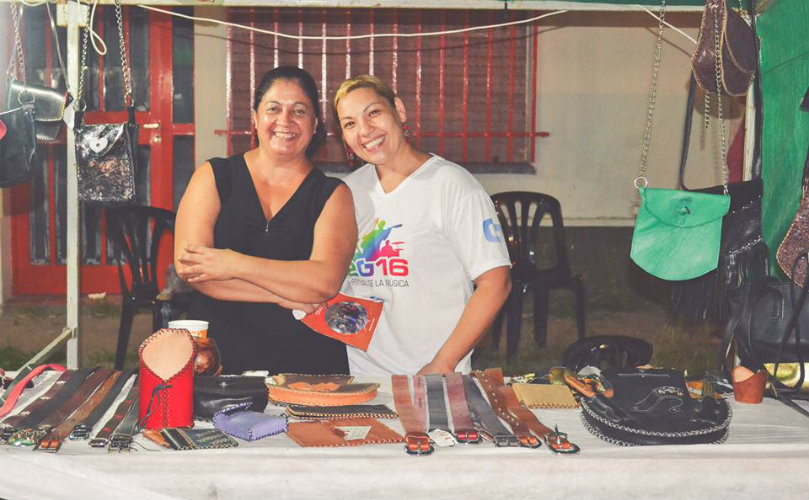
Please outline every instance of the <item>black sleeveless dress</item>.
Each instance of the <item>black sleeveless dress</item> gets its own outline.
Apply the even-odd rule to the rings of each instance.
[[[195,292],[190,318],[209,320],[209,336],[214,338],[220,350],[224,373],[240,373],[246,370],[269,370],[271,374],[286,372],[324,374],[349,372],[345,345],[315,332],[293,317],[291,311],[270,303],[252,303],[218,300]],[[216,158],[209,160],[212,165],[221,202],[221,210],[214,229],[214,248],[227,248],[249,255],[278,260],[307,260],[310,256],[313,244],[314,225],[329,197],[343,181],[325,176],[321,171],[313,168],[289,201],[267,222],[243,155],[237,155],[226,159]]]

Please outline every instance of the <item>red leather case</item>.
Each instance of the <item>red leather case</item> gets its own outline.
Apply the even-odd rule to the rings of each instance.
[[[196,345],[188,331],[183,329],[161,329],[145,340],[139,348],[140,371],[139,382],[140,389],[139,398],[139,418],[142,423],[141,428],[156,429],[193,426],[193,391],[194,363],[196,356]]]

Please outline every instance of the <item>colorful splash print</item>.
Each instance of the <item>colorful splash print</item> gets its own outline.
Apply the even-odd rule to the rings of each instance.
[[[408,276],[408,262],[401,255],[405,241],[391,241],[390,236],[393,230],[402,227],[402,224],[387,226],[387,221],[376,219],[373,228],[367,233],[361,237],[354,255],[349,273],[350,276],[357,276],[368,277],[380,274],[384,276]]]

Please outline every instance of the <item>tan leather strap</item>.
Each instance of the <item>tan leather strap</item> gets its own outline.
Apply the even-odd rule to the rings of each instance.
[[[35,445],[35,449],[43,451],[56,452],[60,449],[64,440],[71,432],[76,425],[84,421],[90,414],[105,398],[121,375],[121,371],[114,371],[72,414],[53,429]]]
[[[503,386],[502,370],[498,369],[488,369],[484,372],[477,370],[473,372],[474,376],[478,379],[488,398],[492,408],[499,417],[510,425],[513,432],[519,440],[521,447],[538,448],[541,444],[538,438],[532,434],[530,428],[519,419],[510,413],[506,405],[506,401],[497,389]]]
[[[395,406],[405,432],[405,451],[410,454],[419,455],[423,455],[432,453],[434,449],[430,443],[430,439],[426,432],[426,415],[423,407],[421,413],[416,409],[411,398],[411,394],[407,375],[392,375],[391,380]]]
[[[451,416],[456,439],[461,443],[476,444],[482,442],[482,437],[480,433],[476,428],[471,418],[464,390],[462,374],[457,372],[453,372],[445,376]]]
[[[505,385],[502,370],[498,369],[485,369],[484,376],[495,385],[494,390],[497,394],[497,398],[504,406],[508,414],[545,443],[551,451],[558,453],[575,453],[579,451],[579,447],[567,440],[567,435],[544,425],[531,410],[523,406],[512,387]],[[510,424],[512,420],[506,419]]]

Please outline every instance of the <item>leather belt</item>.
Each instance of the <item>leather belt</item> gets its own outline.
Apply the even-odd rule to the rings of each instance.
[[[430,442],[430,437],[426,434],[425,413],[417,410],[412,401],[407,375],[392,375],[391,380],[395,406],[406,434],[405,437],[405,450],[408,454],[417,455],[426,455],[432,453],[434,449]]]
[[[69,436],[70,440],[81,440],[88,439],[93,428],[103,416],[111,406],[115,400],[120,394],[127,382],[135,372],[135,368],[125,373],[121,373],[114,385],[107,393],[103,400],[96,407],[82,422],[75,426]]]
[[[65,371],[58,381],[42,396],[17,416],[5,420],[4,426],[8,427],[3,433],[2,438],[14,445],[33,445],[37,438],[42,436],[42,431],[35,430],[39,424],[70,398],[75,391],[82,383],[95,369],[89,368],[76,371]]]
[[[24,390],[19,396],[12,412],[17,411],[17,414],[28,411],[30,407],[33,403],[38,401],[40,397],[44,395],[53,387],[55,383],[65,372],[50,370],[46,370],[27,383],[27,390]],[[4,419],[0,418],[0,431],[6,426],[5,422],[15,417],[11,416]]]
[[[424,377],[427,394],[427,402],[429,421],[428,430],[439,429],[450,433],[449,423],[447,413],[444,391],[444,383],[442,375],[432,374]]]
[[[455,437],[461,443],[476,444],[481,442],[482,436],[475,427],[470,416],[466,398],[464,391],[462,374],[454,372],[446,375],[447,394],[449,401]]]
[[[48,429],[50,429],[60,424],[81,406],[93,392],[95,392],[102,383],[109,378],[113,371],[109,369],[98,369],[88,376],[81,384],[76,391],[71,394],[67,401],[60,405],[39,423],[38,427]]]
[[[117,406],[112,417],[107,420],[93,438],[88,442],[91,447],[101,448],[105,447],[109,444],[111,435],[113,434],[121,422],[135,405],[138,400],[139,390],[139,386],[136,379],[124,398]]]
[[[58,364],[49,364],[45,365],[41,365],[33,369],[26,367],[19,371],[17,375],[1,398],[3,404],[0,408],[0,419],[8,414],[15,406],[21,393],[26,387],[30,381],[47,369],[51,369],[64,372],[66,367]]]
[[[510,425],[512,430],[519,440],[520,446],[532,448],[538,448],[541,444],[540,440],[532,434],[528,426],[509,412],[504,399],[496,389],[503,384],[498,384],[488,371],[484,372],[477,370],[473,373],[480,383],[487,395],[492,408],[496,414]]]
[[[121,371],[114,371],[109,374],[105,380],[86,398],[79,404],[81,405],[59,424],[48,432],[35,446],[35,449],[43,451],[56,452],[60,449],[64,440],[71,432],[75,425],[82,422],[101,402],[108,394],[121,375]],[[88,383],[91,378],[99,374],[101,369],[88,379]]]
[[[463,381],[471,419],[475,422],[475,427],[479,429],[483,434],[485,438],[493,442],[497,447],[515,446],[519,446],[520,442],[518,438],[507,429],[502,423],[489,405],[470,375],[463,375]]]
[[[117,407],[113,416],[103,425],[101,430],[88,442],[91,447],[107,447],[109,444],[110,450],[116,449],[119,451],[130,450],[132,442],[132,436],[138,420],[138,409],[139,385],[136,379],[125,398]]]
[[[522,428],[526,428],[545,443],[552,452],[564,454],[576,453],[580,450],[578,446],[569,442],[565,433],[561,433],[556,429],[552,429],[542,424],[531,410],[523,406],[512,387],[505,385],[501,369],[487,369],[484,373],[476,372],[482,382],[488,393],[490,389],[486,386],[490,386],[496,394],[496,398],[511,418],[505,419],[510,423],[514,421],[519,422]]]

